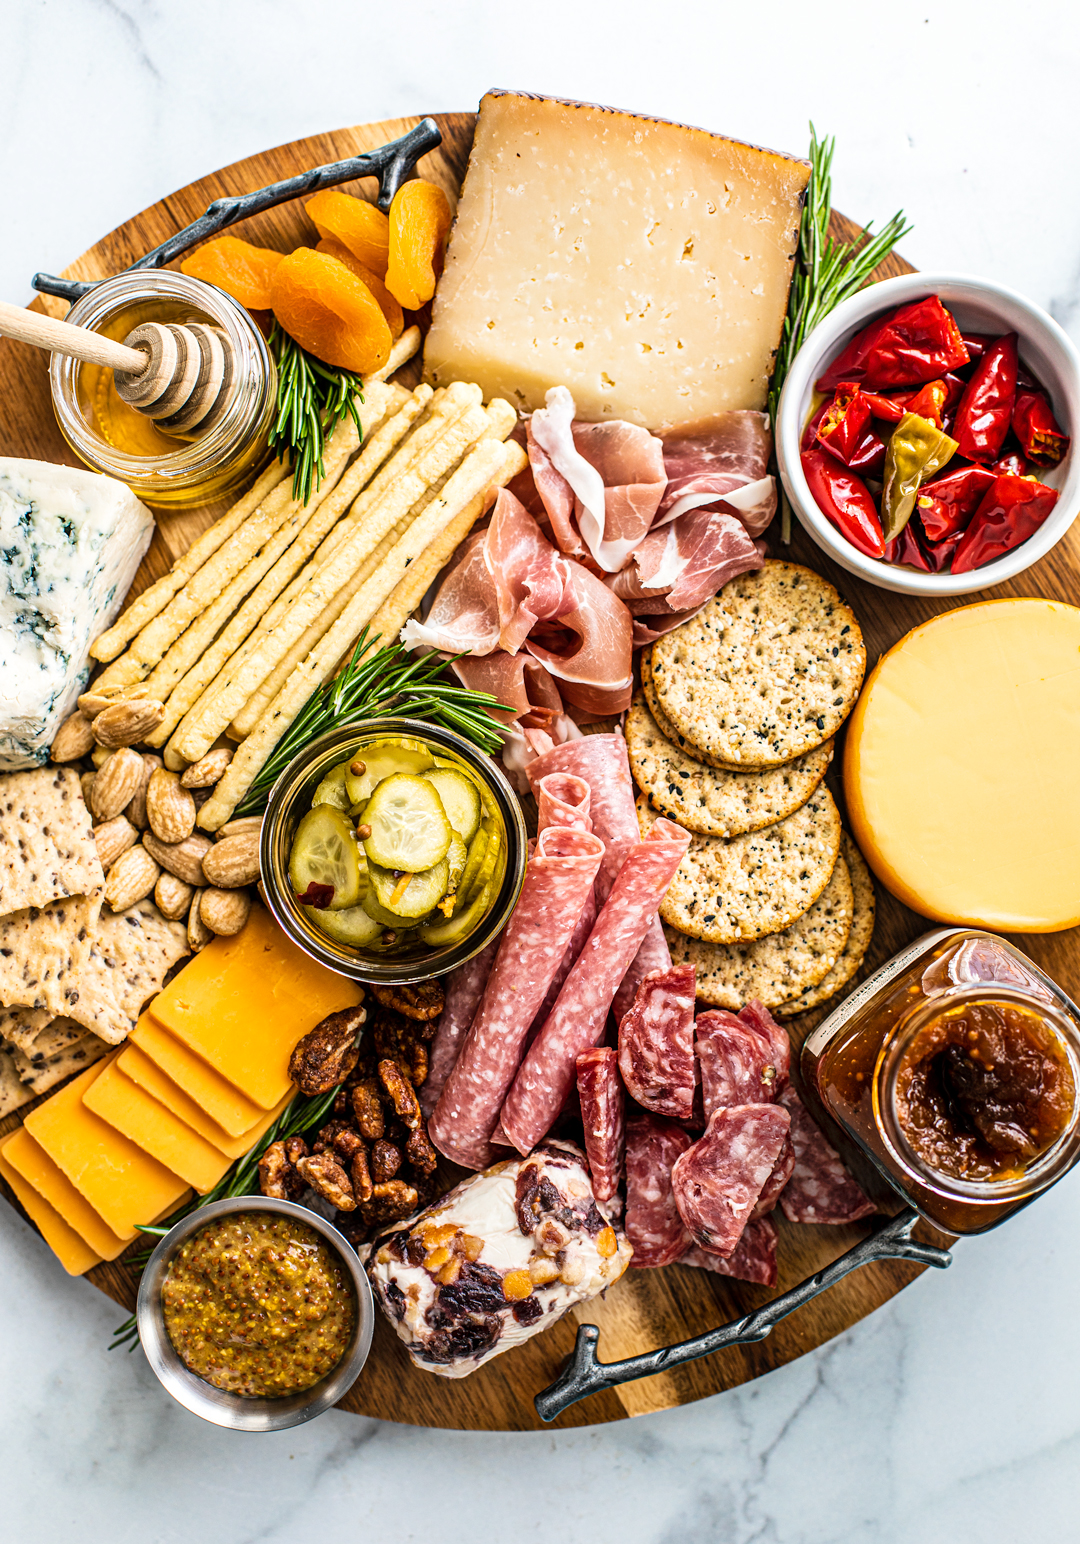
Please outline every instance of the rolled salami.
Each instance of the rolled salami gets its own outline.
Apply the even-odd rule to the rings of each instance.
[[[490,1138],[498,1122],[500,1108],[516,1072],[527,1034],[591,890],[603,853],[603,844],[594,834],[552,826],[540,834],[534,855],[529,862],[517,905],[503,933],[493,967],[475,1017],[429,1121],[429,1137],[442,1154],[467,1168],[482,1169],[490,1158]]]
[[[748,1222],[739,1241],[731,1255],[725,1258],[694,1245],[679,1259],[678,1264],[704,1269],[736,1279],[771,1287],[777,1284],[777,1230],[770,1218],[764,1216]]]
[[[695,1079],[694,1038],[695,966],[682,964],[665,971],[652,972],[641,981],[632,1006],[620,1022],[618,1036],[618,1065],[625,1085],[632,1098],[651,1112],[675,1119],[689,1120],[693,1112]]]
[[[614,994],[689,845],[690,835],[672,823],[660,818],[628,856],[578,958],[565,981],[550,1014],[524,1058],[501,1112],[502,1127],[520,1153],[527,1153],[548,1132],[574,1082],[577,1055],[601,1042]]]
[[[643,1112],[628,1121],[626,1139],[627,1203],[625,1221],[626,1235],[634,1250],[632,1265],[638,1268],[663,1267],[681,1258],[694,1243],[675,1205],[671,1176],[674,1163],[691,1146],[692,1138],[682,1127]]]
[[[418,1095],[425,1118],[430,1116],[458,1057],[461,1045],[474,1017],[498,951],[499,941],[496,937],[476,955],[445,978],[445,1003],[429,1052],[429,1071]]]
[[[671,1180],[676,1207],[693,1240],[704,1249],[727,1257],[733,1252],[781,1152],[791,1124],[787,1110],[776,1105],[753,1105],[719,1109],[711,1116],[705,1134],[674,1162]]]
[[[538,830],[542,831],[551,825],[593,831],[589,813],[591,790],[584,780],[570,774],[550,773],[537,783]],[[590,892],[559,964],[531,1026],[527,1044],[531,1042],[548,1017],[564,981],[581,951],[596,919],[595,884]]]
[[[617,1052],[611,1047],[598,1047],[581,1053],[576,1060],[576,1075],[587,1157],[595,1196],[602,1204],[610,1201],[617,1193],[623,1170],[625,1151],[625,1096],[616,1065]]]
[[[788,1110],[791,1120],[791,1135],[795,1156],[793,1171],[780,1196],[780,1207],[790,1222],[840,1225],[856,1221],[877,1210],[847,1170],[794,1089],[789,1087],[780,1097],[780,1103]]]

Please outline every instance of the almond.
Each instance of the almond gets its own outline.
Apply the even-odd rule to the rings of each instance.
[[[227,890],[254,883],[260,876],[259,850],[260,836],[255,832],[246,832],[229,837],[213,846],[203,860],[203,871],[210,884]]]
[[[51,759],[57,763],[65,763],[81,759],[92,751],[94,744],[93,729],[91,723],[80,711],[64,720],[55,736],[51,749]]]
[[[155,886],[160,870],[144,847],[134,846],[123,853],[110,868],[105,879],[104,899],[114,912],[122,912],[150,894]]]
[[[100,687],[93,683],[78,699],[78,707],[86,718],[93,719],[106,708],[118,702],[147,697],[148,693],[145,684],[134,683],[125,686],[119,685]]]
[[[132,745],[145,739],[147,734],[163,721],[165,714],[164,704],[152,699],[120,701],[104,709],[94,718],[92,728],[94,737],[99,744],[112,748]]]
[[[261,831],[263,820],[263,815],[257,815],[235,819],[225,823],[215,833],[216,840],[221,841],[233,836],[254,832],[258,835]]]
[[[212,887],[202,891],[199,908],[201,920],[217,935],[230,936],[240,932],[247,922],[251,907],[251,898],[248,890],[234,889],[224,889]]]
[[[152,772],[146,790],[146,812],[151,831],[162,841],[170,844],[181,842],[194,831],[196,810],[192,794],[181,786],[179,775],[160,767]]]
[[[143,835],[143,842],[146,849],[162,868],[187,883],[197,887],[206,885],[202,869],[202,859],[213,845],[210,839],[199,833],[193,833],[178,843],[168,844],[159,840],[150,830]]]
[[[98,822],[110,821],[127,807],[140,783],[143,770],[142,758],[135,750],[125,747],[107,753],[107,758],[98,768],[91,791],[91,811]]]
[[[184,771],[181,778],[182,786],[189,789],[198,789],[209,788],[219,781],[231,761],[233,753],[230,749],[223,747],[211,751]]]
[[[141,752],[144,770],[141,782],[126,811],[127,818],[141,830],[145,831],[148,825],[146,810],[146,791],[151,774],[163,765],[161,757],[151,753]]]
[[[139,833],[123,814],[94,827],[93,836],[102,868],[107,871],[126,850],[135,845],[138,840]]]
[[[91,757],[92,763],[95,768],[100,768],[112,753],[106,746],[95,745],[91,753]]]
[[[201,917],[201,898],[205,891],[195,889],[188,914],[187,923],[188,941],[193,953],[199,952],[215,935]]]
[[[163,756],[165,765],[169,770],[181,773],[187,768],[189,764],[186,758],[182,757],[172,746],[171,742],[164,747]]]
[[[156,883],[154,893],[155,903],[164,916],[171,920],[180,920],[188,914],[195,892],[193,887],[170,873],[165,872],[160,875]]]
[[[80,783],[84,802],[89,810],[90,804],[91,792],[96,774],[94,771],[85,772],[80,775]]]

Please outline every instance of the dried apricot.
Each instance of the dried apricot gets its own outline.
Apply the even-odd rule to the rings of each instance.
[[[300,346],[326,363],[364,374],[381,367],[389,356],[392,340],[384,314],[371,290],[334,257],[303,247],[288,255],[276,269],[271,288],[271,301],[276,320]]]
[[[432,298],[438,276],[442,270],[446,241],[452,221],[450,206],[444,192],[432,183],[416,180],[404,184],[393,198],[389,218],[389,247],[386,286],[405,309],[415,310]]]
[[[381,278],[365,265],[341,242],[333,238],[325,238],[318,243],[316,251],[327,254],[341,262],[371,290],[383,311],[393,338],[399,337],[404,327],[402,308],[386,288]]]
[[[372,203],[337,190],[323,190],[312,197],[305,206],[305,211],[322,237],[339,240],[362,263],[379,277],[385,275],[388,261],[389,223],[387,216]]]
[[[181,272],[220,288],[249,309],[269,309],[271,278],[285,255],[276,251],[255,246],[231,235],[225,235],[209,242],[185,258],[181,264]]]

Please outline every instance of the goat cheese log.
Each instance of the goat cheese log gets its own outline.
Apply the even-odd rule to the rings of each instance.
[[[526,1159],[510,1159],[464,1181],[409,1222],[399,1225],[377,1243],[366,1265],[375,1296],[417,1366],[443,1377],[460,1378],[554,1324],[569,1308],[604,1291],[623,1275],[633,1252],[597,1205],[582,1154],[573,1144],[549,1140]]]

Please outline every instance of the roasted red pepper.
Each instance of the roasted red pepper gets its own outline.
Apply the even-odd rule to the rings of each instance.
[[[815,443],[817,427],[823,419],[829,407],[829,403],[827,399],[819,405],[810,416],[803,430],[800,442],[800,449],[804,451],[810,449]]]
[[[930,296],[882,316],[854,336],[817,382],[817,389],[830,392],[843,381],[858,381],[872,392],[900,386],[919,386],[969,362],[970,358],[955,320],[936,296]]]
[[[1030,469],[1030,464],[1025,456],[1017,449],[1006,450],[1002,457],[991,466],[990,470],[995,476],[1008,474],[1019,476],[1024,476],[1028,474]]]
[[[858,446],[870,418],[871,410],[857,383],[841,382],[816,429],[817,442],[846,464],[850,464],[851,456]]]
[[[994,473],[984,467],[972,466],[953,470],[924,484],[920,489],[916,499],[916,509],[927,537],[932,542],[940,541],[964,529],[994,480]]]
[[[944,429],[944,412],[949,394],[949,388],[944,379],[940,378],[927,383],[904,404],[908,412],[915,413],[933,423],[940,429]]]
[[[1025,455],[1036,465],[1049,467],[1058,464],[1066,453],[1070,442],[1056,423],[1048,397],[1040,388],[1018,390],[1013,410],[1011,423]]]
[[[900,534],[886,545],[885,560],[891,563],[907,565],[924,572],[931,572],[931,566],[916,536],[913,526],[914,522],[909,522],[903,529]]]
[[[972,361],[980,360],[987,350],[996,340],[997,335],[974,333],[963,331],[962,339]]]
[[[874,429],[867,427],[858,445],[847,463],[851,470],[858,472],[861,476],[876,479],[881,479],[886,459],[887,443]]]
[[[862,480],[825,451],[815,447],[802,453],[802,466],[813,497],[824,515],[856,550],[871,558],[882,558],[885,546],[878,512],[871,494]]]
[[[866,401],[870,404],[872,417],[891,423],[898,423],[906,410],[900,401],[891,396],[864,390],[863,394]]]
[[[1017,333],[1002,336],[988,348],[971,373],[956,413],[953,431],[960,455],[973,462],[990,463],[998,459],[1009,427],[1017,394],[1018,344]]]
[[[960,531],[939,542],[926,542],[922,548],[931,572],[938,573],[946,570],[953,559],[958,546],[963,539],[965,532]]]
[[[984,496],[957,548],[952,565],[953,574],[978,569],[1020,545],[1039,528],[1054,508],[1058,498],[1058,491],[1035,481],[1007,474],[996,477]]]

